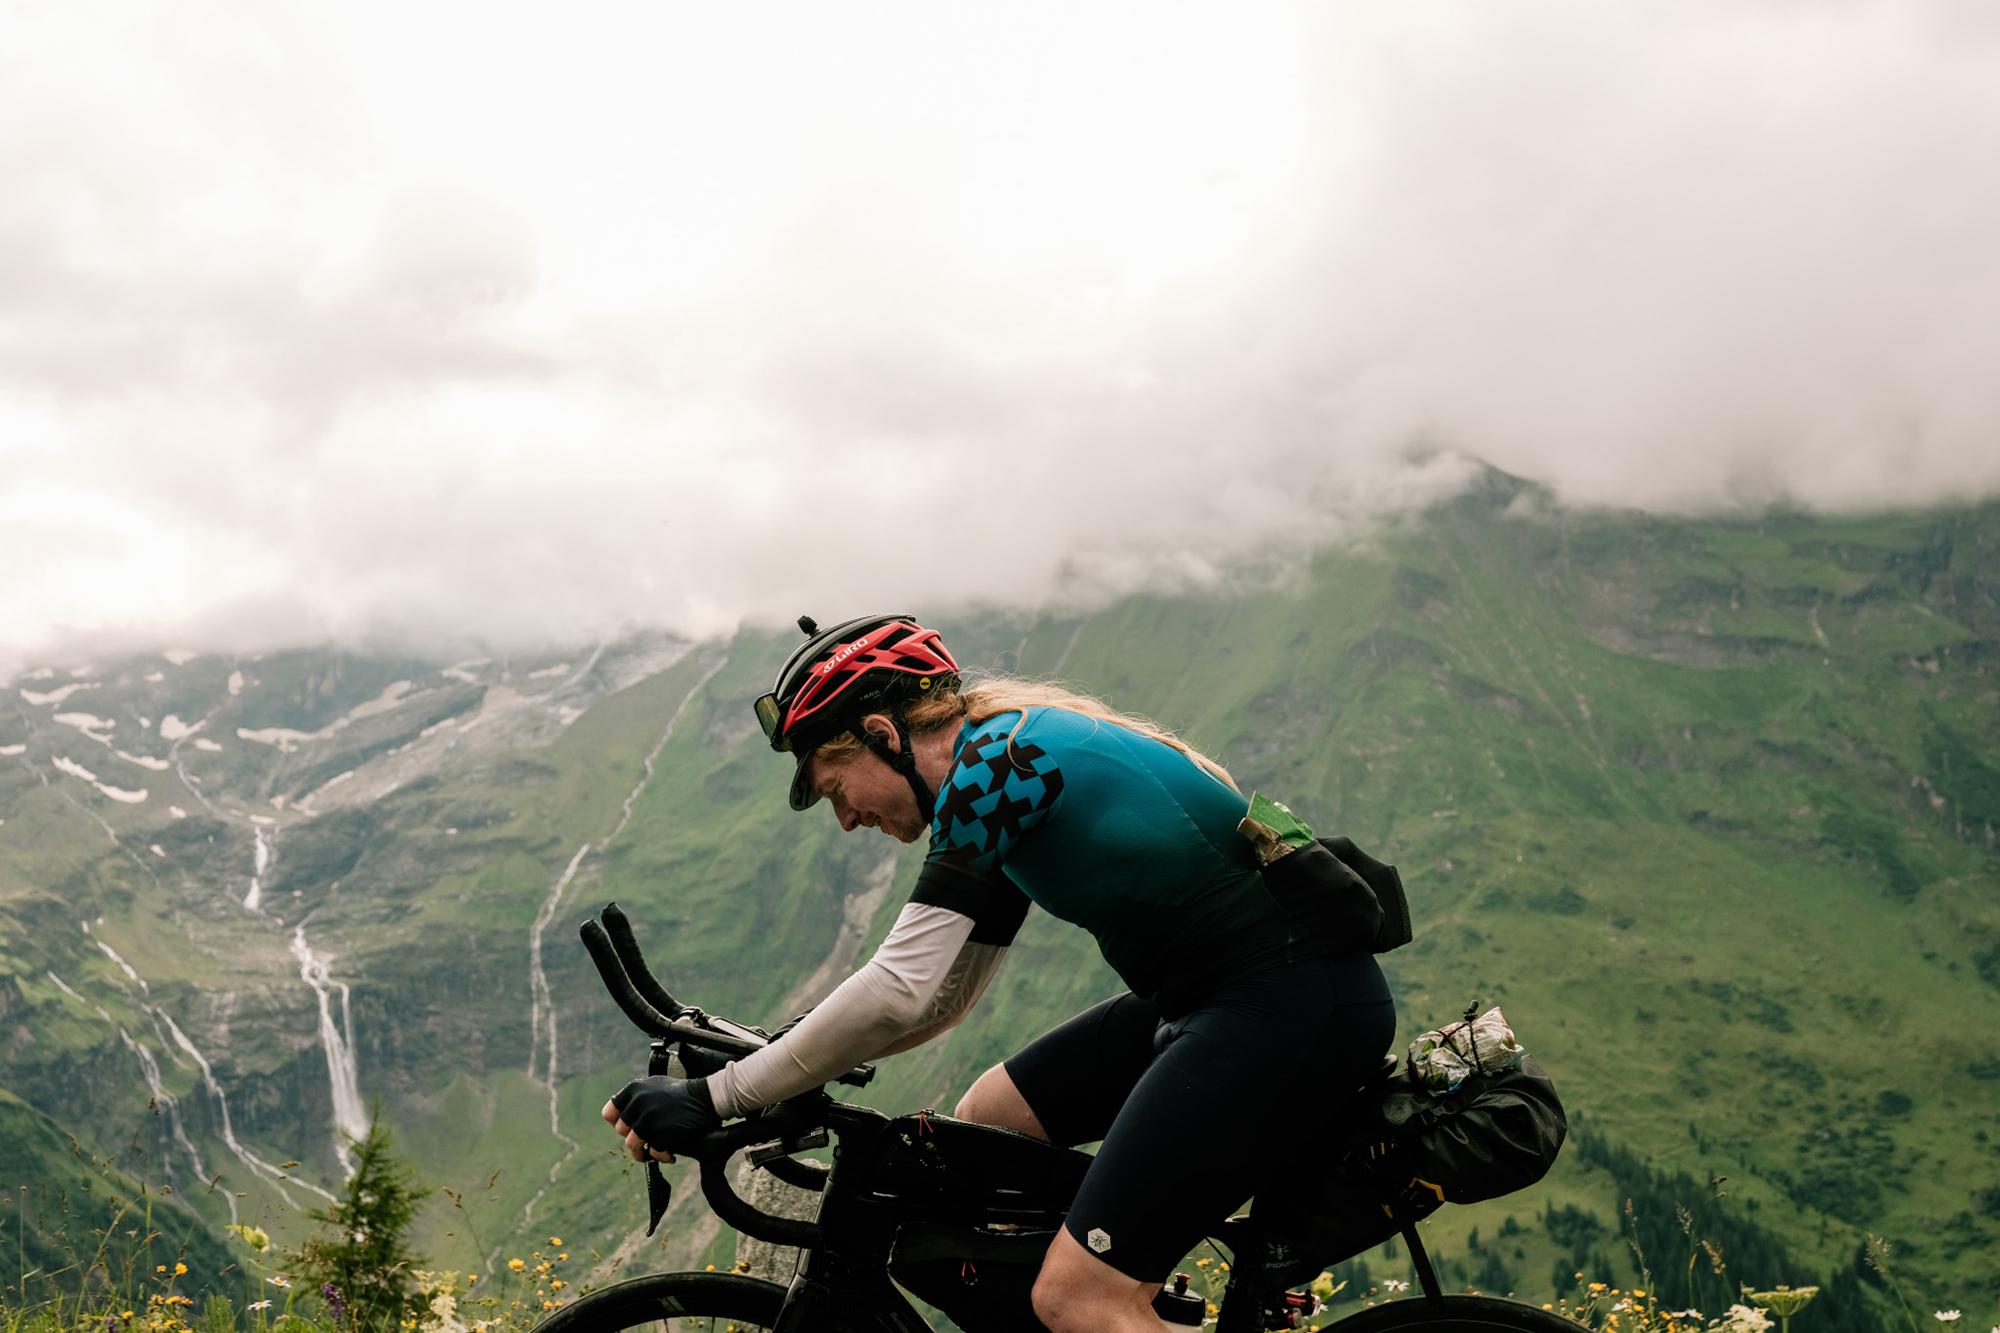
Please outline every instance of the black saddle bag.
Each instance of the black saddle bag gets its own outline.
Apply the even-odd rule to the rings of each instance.
[[[1331,1117],[1327,1136],[1300,1150],[1261,1192],[1237,1236],[1236,1267],[1240,1281],[1271,1294],[1310,1280],[1325,1267],[1369,1250],[1449,1202],[1466,1203],[1502,1196],[1537,1182],[1549,1171],[1566,1136],[1567,1119],[1548,1073],[1525,1052],[1510,1069],[1472,1074],[1455,1090],[1433,1093],[1406,1069],[1378,1079]]]

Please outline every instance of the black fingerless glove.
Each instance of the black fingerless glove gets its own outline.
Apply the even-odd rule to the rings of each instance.
[[[704,1078],[682,1079],[662,1075],[631,1081],[611,1099],[622,1120],[651,1148],[668,1152],[677,1151],[690,1140],[722,1126]]]

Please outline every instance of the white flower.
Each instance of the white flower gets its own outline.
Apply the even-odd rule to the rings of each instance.
[[[1934,1313],[1934,1318],[1942,1323],[1952,1323],[1958,1321],[1962,1316],[1962,1311],[1954,1309],[1946,1311],[1938,1311]]]
[[[1385,1288],[1393,1292],[1400,1292],[1408,1289],[1410,1282],[1393,1279],[1386,1279],[1383,1284]]]
[[[271,1307],[272,1303],[269,1299],[250,1304],[247,1308],[253,1310],[266,1309]]]
[[[1735,1303],[1724,1316],[1711,1322],[1709,1327],[1717,1333],[1763,1333],[1774,1325],[1762,1310]]]
[[[277,1275],[266,1279],[270,1284],[278,1286],[282,1288],[286,1288],[291,1286],[289,1279],[282,1275]]]

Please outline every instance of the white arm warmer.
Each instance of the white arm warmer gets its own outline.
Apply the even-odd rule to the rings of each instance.
[[[955,1024],[984,991],[1006,950],[1001,946],[968,944],[974,920],[944,907],[914,903],[904,906],[891,932],[873,956],[777,1043],[729,1065],[707,1079],[717,1112],[727,1119],[772,1104],[826,1082],[859,1063],[912,1046]]]

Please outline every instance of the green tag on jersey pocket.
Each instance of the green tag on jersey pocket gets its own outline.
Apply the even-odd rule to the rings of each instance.
[[[1238,831],[1256,847],[1260,863],[1267,865],[1294,850],[1310,845],[1314,838],[1313,831],[1288,808],[1253,792],[1249,809]]]

